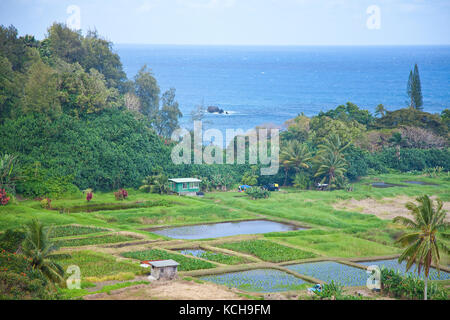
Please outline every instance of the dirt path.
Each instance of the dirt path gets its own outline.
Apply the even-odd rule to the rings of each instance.
[[[177,280],[177,281],[153,283],[149,285],[139,285],[112,291],[108,294],[104,293],[90,295],[83,298],[86,300],[244,300],[236,293],[229,289],[214,284],[208,283],[199,284],[192,281]]]
[[[404,207],[407,202],[416,202],[414,197],[399,196],[395,198],[386,198],[379,200],[369,198],[361,200],[357,200],[353,199],[339,202],[334,205],[334,209],[354,211],[365,214],[373,214],[381,219],[390,220],[398,216],[408,217],[411,218],[410,211]],[[443,209],[445,210],[450,211],[450,202],[444,202]],[[448,213],[445,221],[450,222],[450,216]]]

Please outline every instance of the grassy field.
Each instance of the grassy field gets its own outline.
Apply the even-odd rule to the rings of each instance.
[[[56,242],[59,247],[73,247],[90,245],[94,245],[112,243],[117,243],[131,241],[136,239],[131,237],[120,235],[104,235],[106,236],[89,237],[77,239],[60,240]]]
[[[62,199],[52,199],[52,206],[59,209],[64,208],[69,210],[48,210],[41,208],[39,201],[28,200],[16,201],[0,208],[0,232],[14,228],[21,228],[33,218],[37,218],[47,225],[54,225],[51,236],[62,246],[62,252],[72,256],[58,260],[65,269],[70,265],[79,265],[83,277],[95,282],[113,279],[131,280],[136,276],[145,272],[136,260],[173,259],[181,264],[179,270],[184,271],[216,269],[225,272],[229,269],[235,271],[242,266],[248,269],[248,263],[276,263],[313,258],[341,258],[376,257],[399,254],[402,249],[394,242],[404,230],[390,220],[364,213],[359,209],[338,209],[337,204],[348,201],[363,201],[370,198],[379,202],[400,197],[412,200],[418,196],[426,194],[450,201],[450,177],[442,175],[439,179],[407,174],[388,174],[365,178],[354,184],[353,192],[339,191],[326,192],[314,191],[302,191],[291,188],[284,188],[279,192],[272,193],[270,199],[252,200],[244,194],[235,192],[219,192],[209,193],[203,198],[196,198],[150,194],[129,190],[129,198],[123,201],[116,201],[112,193],[95,192],[93,200],[89,204],[106,210],[87,212],[70,212],[70,208],[86,206],[87,202],[81,193]],[[238,235],[222,239],[180,240],[172,244],[171,239],[143,230],[147,228],[243,220],[248,219],[268,219],[305,226],[308,230],[269,233],[243,236]],[[206,253],[197,259],[172,251],[176,244],[181,248],[196,248],[206,245]],[[377,181],[399,184],[407,186],[382,189],[373,188],[370,183]],[[406,184],[405,180],[422,181],[438,184],[439,186]],[[443,254],[442,264],[449,266],[450,258]],[[121,243],[116,247],[105,248],[108,243]],[[78,246],[90,245],[89,251]],[[127,207],[117,209],[117,205]]]

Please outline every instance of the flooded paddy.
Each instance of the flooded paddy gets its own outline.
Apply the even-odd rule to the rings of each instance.
[[[204,276],[199,278],[201,280],[213,282],[217,284],[224,285],[246,291],[255,292],[278,292],[304,289],[311,285],[305,281],[287,273],[273,269],[256,269],[247,271],[229,273],[217,275]]]
[[[371,184],[373,188],[383,188],[400,187],[406,187],[408,186],[398,184],[394,184],[382,182],[376,182]]]
[[[402,181],[402,182],[410,184],[422,185],[431,186],[439,186],[438,184],[426,182],[420,181]]]
[[[290,265],[284,266],[287,268],[300,274],[310,276],[328,283],[333,282],[346,286],[361,286],[365,285],[369,276],[365,270],[330,261],[324,261],[320,262],[309,263]]]
[[[366,266],[376,265],[382,268],[382,267],[390,269],[398,270],[402,275],[411,275],[417,277],[416,268],[414,264],[408,272],[406,272],[406,262],[398,263],[397,259],[391,259],[389,260],[370,261],[362,262],[357,262],[358,264]],[[450,273],[446,272],[441,269],[440,274],[435,268],[430,269],[429,278],[431,280],[446,280],[450,279]],[[420,277],[423,278],[423,271]]]
[[[229,236],[251,234],[259,234],[273,232],[281,232],[286,231],[301,230],[306,229],[294,225],[265,220],[254,220],[250,221],[230,222],[221,223],[196,225],[190,226],[172,227],[154,230],[155,229],[145,229],[148,231],[164,236],[176,239],[186,239],[188,240],[203,239],[225,237]]]

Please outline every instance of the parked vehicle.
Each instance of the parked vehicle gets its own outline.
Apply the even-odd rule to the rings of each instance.
[[[311,288],[306,289],[309,290],[307,291],[311,293],[318,292],[322,292],[323,287],[322,284],[317,284],[315,285]]]
[[[239,185],[239,189],[238,187],[239,192],[244,192],[248,189],[252,188],[252,186],[246,185],[241,185],[240,187]]]
[[[277,184],[268,184],[261,187],[264,189],[270,191],[279,191],[279,185]]]

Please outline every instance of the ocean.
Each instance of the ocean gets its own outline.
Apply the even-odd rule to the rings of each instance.
[[[450,46],[411,46],[323,47],[205,46],[146,45],[116,45],[114,49],[120,56],[126,73],[131,80],[143,64],[147,64],[152,70],[162,91],[175,87],[177,100],[184,116],[181,120],[182,127],[188,128],[192,127],[190,113],[200,105],[218,106],[229,114],[207,114],[207,128],[248,130],[258,125],[269,123],[279,125],[301,113],[310,116],[336,107],[350,101],[365,109],[373,111],[378,104],[383,104],[389,111],[407,106],[406,86],[410,70],[418,63],[421,78],[425,112],[438,113],[450,106]]]

